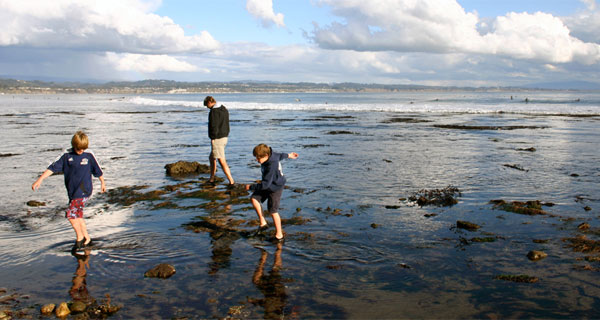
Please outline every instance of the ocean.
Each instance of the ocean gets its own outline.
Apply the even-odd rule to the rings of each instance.
[[[297,152],[300,158],[281,161],[288,186],[283,192],[280,213],[285,222],[286,243],[278,245],[253,234],[257,217],[245,195],[229,192],[224,181],[208,192],[216,198],[192,196],[191,192],[202,191],[207,174],[173,178],[165,174],[165,165],[182,160],[208,164],[207,110],[202,104],[205,94],[83,95],[0,95],[2,183],[0,210],[0,286],[8,307],[37,317],[40,305],[78,300],[101,302],[109,295],[111,303],[122,307],[113,318],[401,318],[600,318],[600,243],[600,192],[600,92],[535,91],[463,92],[413,92],[383,93],[321,93],[211,94],[230,111],[231,132],[226,150],[227,160],[237,184],[252,183],[260,178],[260,168],[251,154],[254,146],[264,142],[278,152]],[[44,169],[69,145],[72,134],[83,129],[104,172],[108,193],[100,194],[98,179],[94,179],[95,191],[84,212],[88,230],[97,245],[86,256],[70,254],[75,235],[63,214],[68,201],[62,176],[51,176],[34,193],[30,186]],[[144,277],[145,271],[161,263],[173,265],[177,272],[167,280]],[[424,203],[418,199],[451,195],[452,203]],[[541,261],[528,259],[531,250],[547,254]],[[26,204],[31,200],[45,203],[41,207]]]

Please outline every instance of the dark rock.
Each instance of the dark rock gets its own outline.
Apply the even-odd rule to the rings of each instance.
[[[533,250],[529,252],[528,251],[527,258],[533,261],[537,261],[543,259],[547,257],[547,255],[545,252],[534,250]]]
[[[176,271],[174,267],[168,264],[164,263],[162,263],[147,271],[144,275],[146,277],[159,278],[163,278],[163,279],[171,277]]]
[[[547,127],[537,126],[480,126],[460,125],[444,125],[438,124],[433,126],[437,128],[447,129],[470,130],[506,130],[527,129],[542,129]]]
[[[462,221],[458,220],[456,224],[457,228],[465,229],[470,231],[474,231],[480,228],[480,226],[476,224],[466,221]]]
[[[354,132],[343,130],[340,130],[336,131],[330,131],[326,133],[329,135],[340,135],[344,134],[351,135],[355,134]]]
[[[413,195],[408,198],[411,201],[415,201],[420,206],[434,205],[439,206],[451,206],[457,204],[458,202],[454,197],[461,196],[461,192],[457,187],[449,186],[443,189],[439,189],[429,190],[423,189],[417,192]]]
[[[44,202],[33,200],[31,200],[26,203],[28,206],[35,207],[44,206],[47,204]]]
[[[430,122],[432,121],[414,118],[404,117],[393,117],[386,120],[382,121],[382,123],[421,123]]]
[[[209,166],[202,164],[195,161],[194,162],[182,161],[178,161],[178,162],[165,165],[167,175],[184,175],[193,174],[210,173]]]
[[[587,206],[585,206],[584,209],[586,211],[590,211],[593,209],[591,207]]]
[[[527,170],[520,166],[515,164],[513,165],[509,164],[505,164],[502,166],[515,169],[521,171],[527,172],[530,170]]]
[[[534,152],[537,150],[533,147],[529,147],[531,148],[518,148],[515,150],[520,151]]]
[[[370,226],[375,229],[379,227],[379,225],[375,223],[372,223]]]
[[[534,277],[526,275],[499,275],[494,278],[500,280],[516,282],[521,283],[534,283],[540,280],[536,277]]]

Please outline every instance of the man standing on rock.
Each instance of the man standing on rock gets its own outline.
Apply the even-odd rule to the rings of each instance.
[[[229,181],[230,186],[234,186],[234,180],[231,175],[229,167],[226,161],[225,152],[225,147],[228,141],[228,135],[230,130],[229,121],[229,115],[228,111],[224,105],[215,108],[216,102],[212,96],[207,96],[204,101],[204,106],[210,109],[208,120],[208,134],[211,141],[211,152],[209,157],[210,167],[210,175],[209,182],[214,183],[216,171],[216,162],[218,160],[223,171]]]

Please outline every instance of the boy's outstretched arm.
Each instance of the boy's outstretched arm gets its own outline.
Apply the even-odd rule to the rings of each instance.
[[[288,157],[292,159],[294,159],[298,158],[299,154],[298,156],[298,153],[294,152],[292,152],[288,154]]]
[[[101,177],[98,177],[101,183],[101,191],[99,192],[103,193],[106,192],[106,188],[105,181],[103,176],[99,176]]]
[[[32,190],[34,191],[39,188],[43,180],[53,174],[53,171],[46,169],[40,176],[32,185]]]

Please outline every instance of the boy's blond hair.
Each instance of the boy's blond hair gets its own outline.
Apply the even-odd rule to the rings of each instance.
[[[271,155],[271,149],[265,144],[258,144],[253,150],[253,155],[258,158],[260,158]]]
[[[77,131],[73,136],[71,142],[72,147],[77,150],[86,150],[88,147],[89,142],[88,137],[83,131]]]

